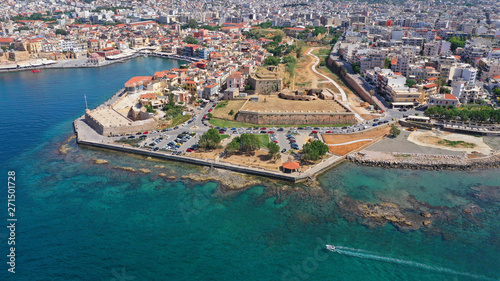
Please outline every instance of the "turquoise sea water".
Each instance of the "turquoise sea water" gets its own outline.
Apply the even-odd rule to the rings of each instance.
[[[346,162],[318,177],[324,192],[319,195],[305,195],[301,192],[276,196],[268,187],[256,186],[242,192],[222,193],[217,183],[196,183],[185,180],[165,180],[157,175],[162,172],[179,177],[184,174],[201,172],[199,167],[170,162],[161,162],[119,153],[75,146],[74,140],[66,141],[72,133],[71,121],[83,113],[85,106],[83,96],[85,92],[91,109],[106,100],[133,75],[151,75],[155,71],[177,66],[179,62],[154,58],[140,58],[98,69],[45,70],[38,74],[29,72],[0,74],[0,95],[1,101],[0,127],[2,131],[0,157],[4,182],[10,169],[17,172],[16,215],[16,275],[6,272],[7,232],[3,226],[0,234],[1,280],[350,280],[500,280],[499,201],[475,198],[471,185],[500,185],[499,170],[473,171],[434,171],[390,170],[358,166]],[[446,210],[450,216],[417,231],[403,232],[391,225],[366,227],[359,219],[339,208],[337,202],[346,197],[372,203],[390,202],[409,209],[413,207],[408,198]],[[462,211],[468,203],[476,205],[483,211],[473,216],[464,215]],[[116,166],[151,169],[151,174],[134,173],[112,168]],[[326,252],[323,248],[326,243],[341,246],[339,253]],[[65,155],[59,153],[58,148],[67,142],[71,150]],[[98,158],[108,159],[110,164],[94,165],[92,160]],[[5,205],[1,218],[5,225],[7,209]],[[2,202],[6,202],[6,188],[0,194]]]

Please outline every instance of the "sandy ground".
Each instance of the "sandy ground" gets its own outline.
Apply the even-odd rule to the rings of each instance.
[[[267,150],[258,150],[252,155],[236,153],[222,159],[220,160],[223,162],[229,162],[238,165],[242,165],[257,168],[263,168],[271,170],[279,170],[282,164],[281,159],[273,160],[268,156]]]
[[[493,152],[492,148],[485,144],[482,138],[469,135],[444,132],[436,131],[413,131],[409,136],[407,140],[421,146],[444,149],[453,151],[457,151],[471,153],[480,153],[485,155],[489,155]],[[441,144],[437,142],[442,139],[453,141],[463,141],[469,143],[475,144],[476,146],[472,148],[462,147],[453,147]]]
[[[371,143],[371,141],[361,141],[354,143],[345,145],[335,146],[329,146],[329,151],[334,154],[343,156],[351,152],[352,151],[357,149],[369,143]]]
[[[378,142],[370,146],[367,150],[374,151],[387,152],[410,153],[435,154],[440,155],[461,155],[465,152],[459,151],[453,151],[440,148],[421,146],[409,141],[407,139],[411,132],[401,129],[401,133],[398,137],[394,138],[385,138]]]
[[[257,110],[261,111],[288,112],[294,111],[298,112],[302,111],[306,112],[323,111],[334,111],[345,112],[345,109],[333,102],[330,102],[320,99],[310,101],[306,101],[288,100],[280,98],[276,95],[272,95],[270,96],[259,96],[259,102],[247,102],[244,107],[240,108],[243,110],[255,111]]]
[[[379,128],[366,131],[358,133],[350,134],[324,134],[322,135],[324,139],[326,144],[339,144],[357,140],[364,139],[374,139],[389,133],[390,129],[390,126],[379,127]]]
[[[306,48],[304,52],[302,57],[300,58],[295,70],[295,89],[314,88],[318,88],[318,77],[313,73],[311,69],[314,62],[315,61],[313,57],[307,54],[310,48]]]

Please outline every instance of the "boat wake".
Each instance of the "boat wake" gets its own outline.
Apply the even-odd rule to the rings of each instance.
[[[483,280],[496,280],[491,278],[477,274],[457,271],[450,269],[426,264],[412,261],[395,258],[377,255],[365,250],[346,247],[340,246],[336,246],[336,251],[337,253],[365,259],[377,260],[387,262],[405,265],[421,268],[423,269],[463,276]]]

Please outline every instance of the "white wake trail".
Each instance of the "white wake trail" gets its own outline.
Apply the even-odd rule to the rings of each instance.
[[[335,251],[338,253],[360,258],[376,260],[412,266],[434,271],[469,277],[477,279],[486,280],[497,280],[492,278],[472,273],[461,272],[446,268],[435,266],[429,265],[422,263],[400,259],[388,257],[372,254],[367,253],[368,251],[340,246],[336,246],[337,250]]]

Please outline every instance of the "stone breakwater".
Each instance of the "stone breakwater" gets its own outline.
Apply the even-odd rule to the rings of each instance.
[[[490,156],[486,156],[478,158],[468,158],[466,154],[460,155],[441,155],[427,154],[405,153],[386,152],[365,151],[361,152],[347,154],[346,159],[358,164],[376,167],[391,168],[414,169],[437,170],[470,170],[477,169],[500,168],[500,154],[498,153]]]

